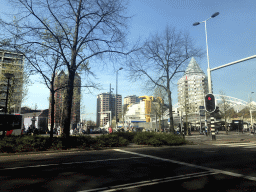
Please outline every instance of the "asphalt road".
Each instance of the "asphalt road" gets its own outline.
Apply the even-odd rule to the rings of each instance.
[[[54,153],[46,152],[34,154],[25,154],[0,156],[0,191],[79,191],[83,192],[96,191],[147,191],[151,190],[166,191],[185,191],[189,190],[204,191],[208,190],[215,191],[256,191],[256,144],[252,142],[248,143],[236,143],[225,145],[218,145],[224,143],[219,143],[181,146],[165,147],[156,148],[152,147],[145,147],[135,148],[129,147],[117,148],[99,151],[75,151]]]

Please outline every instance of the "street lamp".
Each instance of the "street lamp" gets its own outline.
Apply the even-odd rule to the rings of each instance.
[[[9,73],[5,73],[4,76],[8,79],[7,90],[6,102],[5,113],[6,115],[7,113],[7,108],[8,100],[9,92],[9,88],[10,84],[9,81],[13,76],[14,78],[14,74]]]
[[[116,122],[116,130],[118,128],[117,125],[117,101],[118,87],[118,71],[124,69],[122,67],[120,68],[116,71],[116,97],[115,108]]]
[[[250,112],[251,122],[251,126],[253,126],[252,115],[251,104],[252,100],[251,102],[251,98],[250,96],[249,103],[250,101],[249,106]],[[252,95],[252,94],[255,92],[251,92],[251,97]],[[249,98],[249,95],[248,96]]]
[[[219,12],[215,12],[217,13],[214,13],[211,17],[204,21],[200,22],[196,22],[192,25],[195,26],[199,25],[199,24],[204,22],[205,23],[205,27],[206,43],[207,53],[208,67],[207,71],[208,79],[208,92],[211,93],[212,93],[211,77],[211,73],[209,64],[209,60],[208,47],[207,34],[206,21],[208,21],[210,19],[215,17],[219,15]]]

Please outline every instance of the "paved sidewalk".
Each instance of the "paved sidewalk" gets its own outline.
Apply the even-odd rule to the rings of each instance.
[[[206,135],[200,135],[199,132],[193,132],[192,131],[191,136],[185,136],[185,139],[196,144],[206,144],[211,145],[211,144],[230,143],[239,143],[252,142],[256,142],[256,133],[255,135],[250,133],[251,132],[240,133],[242,132],[228,132],[228,136],[225,131],[220,131],[219,134],[216,134],[216,140],[214,140],[212,139],[212,135],[204,136]]]

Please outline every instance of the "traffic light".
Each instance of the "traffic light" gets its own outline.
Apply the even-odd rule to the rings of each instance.
[[[210,113],[214,112],[216,108],[215,102],[215,98],[213,94],[207,94],[205,97],[205,103],[206,111]]]

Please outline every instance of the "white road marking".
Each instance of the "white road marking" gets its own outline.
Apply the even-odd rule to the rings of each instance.
[[[114,149],[115,151],[119,151],[125,153],[127,153],[144,157],[146,157],[159,160],[165,161],[178,164],[184,165],[186,166],[198,168],[207,170],[215,173],[219,173],[232,176],[245,178],[249,180],[256,181],[256,177],[249,177],[245,175],[232,172],[220,170],[219,169],[215,169],[202,166],[192,164],[179,161],[168,159],[158,157],[149,155],[142,154],[134,152],[122,150],[120,149]]]
[[[79,191],[77,192],[91,192],[95,191],[110,192],[119,190],[126,189],[134,188],[144,186],[153,185],[161,183],[168,182],[172,181],[185,179],[197,177],[200,177],[208,175],[219,174],[207,171],[205,172],[193,173],[191,174],[181,175],[170,177],[163,178],[150,180],[143,181],[131,183],[123,184],[121,185],[111,186],[103,188],[99,188],[87,190]]]
[[[62,163],[58,164],[49,164],[39,165],[35,165],[20,167],[16,167],[6,168],[0,169],[0,171],[3,170],[12,170],[26,168],[40,167],[45,166],[43,167],[52,166],[56,166],[63,165],[74,164],[89,163],[101,162],[108,161],[115,161],[122,160],[131,159],[135,159],[144,158],[142,157],[130,157],[128,158],[123,158],[111,159],[95,160],[91,161],[75,162]]]
[[[254,143],[229,143],[227,144],[213,144],[211,145],[220,146],[235,147],[250,148],[256,148],[256,144]]]

